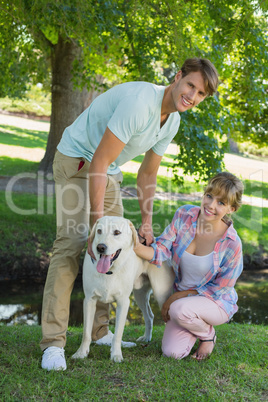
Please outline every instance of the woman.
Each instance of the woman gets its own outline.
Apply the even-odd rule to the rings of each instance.
[[[160,267],[163,261],[170,259],[176,276],[175,281],[175,292],[164,304],[162,308],[162,316],[166,324],[162,344],[162,351],[165,356],[181,359],[189,354],[198,337],[200,345],[192,357],[202,361],[212,353],[216,340],[214,326],[222,324],[230,320],[233,315],[237,310],[237,296],[234,286],[243,269],[243,263],[241,241],[234,228],[231,219],[226,216],[236,211],[240,208],[243,189],[243,185],[240,180],[230,173],[223,172],[218,174],[209,181],[204,193],[200,207],[189,205],[183,206],[177,210],[170,224],[151,246],[147,247],[139,243],[135,247],[135,253]]]

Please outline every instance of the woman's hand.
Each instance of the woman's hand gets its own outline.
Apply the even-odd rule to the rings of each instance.
[[[169,321],[170,319],[169,312],[168,314],[169,310],[169,309],[171,302],[169,302],[169,298],[163,305],[162,307],[161,314],[164,321],[165,322]]]
[[[169,311],[170,305],[175,301],[182,298],[187,297],[190,295],[193,296],[198,294],[199,293],[195,290],[185,290],[183,291],[179,291],[171,295],[163,305],[161,310],[161,314],[164,321],[165,322],[169,321],[170,320]]]

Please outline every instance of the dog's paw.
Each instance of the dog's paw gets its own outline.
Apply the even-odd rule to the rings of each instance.
[[[76,353],[72,355],[72,359],[83,359],[87,357],[89,353],[89,350],[85,351],[84,351],[80,349],[78,349]]]
[[[135,341],[140,342],[146,342],[147,343],[151,341],[151,337],[147,337],[144,335],[140,337]]]
[[[116,355],[111,355],[111,360],[117,363],[119,363],[123,361],[123,357],[122,354],[116,354],[118,355],[114,354]]]

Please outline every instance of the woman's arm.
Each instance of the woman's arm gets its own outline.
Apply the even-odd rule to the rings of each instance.
[[[136,242],[138,243],[134,245],[133,249],[136,254],[140,257],[146,260],[151,261],[154,256],[154,251],[153,247],[149,246],[142,245],[140,242]]]
[[[166,322],[170,320],[170,317],[168,313],[170,306],[173,302],[181,298],[188,297],[189,295],[193,296],[198,294],[199,293],[195,290],[186,290],[182,291],[179,291],[171,295],[163,305],[162,307],[161,314],[164,321]]]

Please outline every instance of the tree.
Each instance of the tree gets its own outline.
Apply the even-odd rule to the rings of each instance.
[[[13,0],[8,2],[0,1],[0,17],[5,21],[6,29],[0,32],[0,51],[8,60],[7,49],[13,50],[8,69],[15,68],[17,77],[12,82],[18,85],[16,94],[9,89],[9,94],[14,96],[25,89],[27,72],[29,80],[40,80],[51,83],[52,101],[51,124],[46,155],[40,166],[45,171],[50,171],[55,149],[65,127],[73,122],[84,108],[88,90],[98,87],[102,89],[114,84],[128,80],[147,80],[153,82],[167,84],[173,77],[185,58],[194,56],[207,57],[217,66],[223,81],[219,97],[206,102],[206,107],[189,113],[183,117],[183,124],[177,137],[180,147],[177,166],[190,173],[196,172],[196,178],[203,178],[220,169],[223,150],[217,143],[215,133],[220,138],[223,134],[232,135],[236,131],[231,127],[250,126],[252,117],[245,104],[245,99],[251,99],[256,118],[265,115],[265,106],[259,107],[256,95],[260,89],[267,98],[262,78],[267,68],[265,63],[250,74],[250,86],[248,82],[249,62],[253,60],[252,52],[254,51],[254,60],[266,61],[267,30],[265,30],[265,16],[267,12],[267,1],[260,0],[253,3],[249,0],[225,0],[213,1],[165,0],[161,2],[154,0],[105,0],[81,2],[77,0]],[[5,93],[12,83],[1,81],[0,89],[5,88]],[[204,162],[196,163],[200,159],[194,156],[196,151]],[[243,91],[239,88],[241,79],[243,84]],[[236,94],[242,94],[238,103]],[[100,84],[97,77],[104,77]],[[230,84],[235,90],[231,93]],[[198,147],[195,138],[199,138]]]
[[[182,115],[184,123],[176,138],[180,149],[174,169],[183,168],[184,173],[194,175],[197,180],[209,178],[220,166],[220,162],[228,144],[223,142],[221,147],[217,146],[215,133],[223,139],[232,138],[238,141],[250,140],[258,145],[267,145],[268,123],[268,113],[267,66],[268,58],[267,47],[268,43],[267,26],[268,1],[253,2],[243,1],[234,2],[230,0],[208,1],[202,11],[202,22],[195,19],[190,20],[192,40],[196,47],[195,54],[201,53],[207,41],[207,55],[214,63],[220,72],[221,84],[219,88],[218,103],[216,98],[206,105],[202,105],[198,109]],[[177,175],[177,181],[181,181],[181,177]],[[187,137],[188,141],[183,141],[183,137]],[[199,9],[200,4],[193,14]],[[206,141],[210,137],[210,142]]]
[[[56,147],[66,126],[70,125],[86,106],[87,90],[84,80],[80,80],[84,71],[79,71],[74,74],[74,67],[83,64],[83,39],[85,37],[84,46],[97,48],[101,46],[103,26],[110,26],[114,22],[108,10],[102,9],[103,24],[93,22],[100,20],[96,15],[99,11],[94,2],[88,1],[84,4],[77,1],[58,1],[54,2],[39,0],[16,0],[6,3],[1,1],[1,13],[9,23],[8,28],[14,38],[13,42],[19,50],[16,54],[24,48],[21,44],[29,43],[28,47],[32,52],[32,58],[29,53],[21,55],[21,72],[25,72],[25,66],[28,62],[27,70],[30,79],[43,81],[46,73],[48,77],[44,81],[50,81],[52,98],[51,121],[47,147],[45,156],[40,165],[40,170],[50,171]],[[21,77],[19,90],[24,91],[26,82],[25,75]],[[5,44],[9,42],[9,33],[4,31],[1,37]],[[16,57],[10,61],[11,71],[16,65]],[[75,86],[73,79],[76,75],[76,84],[81,81],[81,87]],[[45,68],[39,69],[40,64]],[[107,18],[108,22],[104,23]]]
[[[255,143],[261,145],[267,144],[268,123],[267,116],[268,93],[267,86],[267,69],[268,55],[267,51],[268,41],[267,17],[268,5],[267,0],[262,0],[258,2],[242,1],[234,5],[229,1],[219,1],[221,18],[219,18],[215,8],[210,7],[210,14],[212,19],[217,19],[217,31],[213,36],[213,42],[215,47],[220,48],[223,54],[221,76],[222,82],[221,91],[222,95],[221,104],[225,111],[226,126],[229,127],[229,135],[233,138],[238,141],[250,140]],[[230,8],[220,7],[223,3]]]

